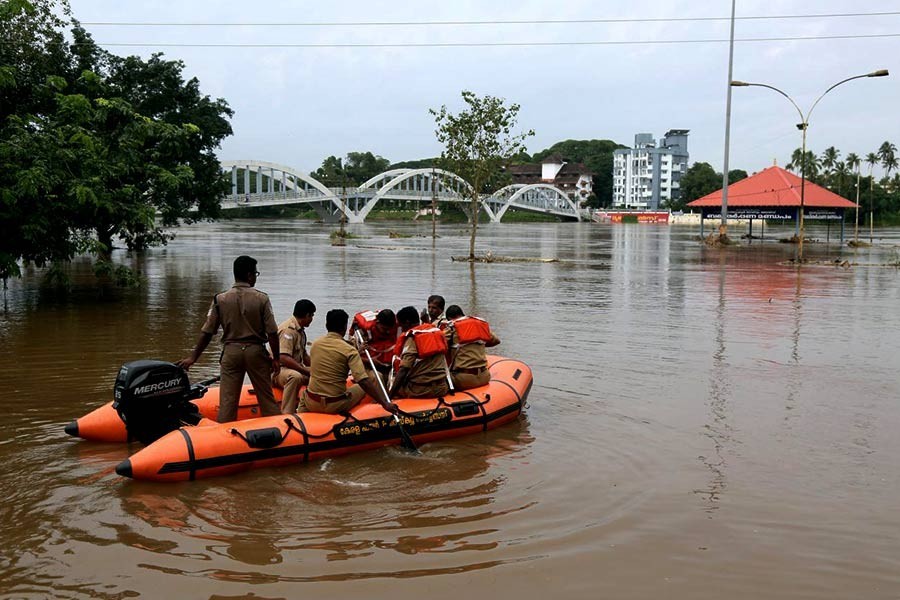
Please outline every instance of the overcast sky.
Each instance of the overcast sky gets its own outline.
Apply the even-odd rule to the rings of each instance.
[[[155,50],[185,62],[187,74],[199,78],[203,92],[226,99],[234,111],[234,135],[223,143],[220,159],[264,159],[311,172],[329,155],[342,156],[351,151],[371,151],[395,162],[440,154],[429,109],[446,104],[452,111],[461,108],[460,90],[499,96],[521,105],[520,126],[536,130],[527,147],[533,153],[563,139],[610,139],[631,146],[635,132],[649,132],[658,138],[670,128],[690,129],[689,158],[722,168],[728,43],[424,48],[209,48],[164,46],[187,43],[254,44],[418,43],[610,41],[728,39],[728,21],[537,24],[241,27],[103,26],[92,22],[305,23],[631,19],[729,16],[729,0],[534,1],[502,2],[435,0],[378,2],[333,0],[329,2],[197,0],[167,1],[71,0],[73,12],[99,43],[115,53],[148,55]],[[805,112],[823,90],[843,78],[883,68],[891,69],[891,77],[853,81],[829,93],[812,114],[808,137],[810,149],[819,153],[829,145],[865,156],[886,140],[900,144],[900,37],[802,41],[796,37],[900,34],[900,15],[737,21],[735,38],[779,37],[791,40],[735,43],[734,79],[771,84],[790,94]],[[771,165],[774,158],[783,166],[800,142],[797,112],[784,98],[765,88],[734,88],[732,111],[731,166],[752,172]],[[900,11],[900,0],[737,0],[737,16],[788,15]],[[112,43],[141,44],[132,48]]]

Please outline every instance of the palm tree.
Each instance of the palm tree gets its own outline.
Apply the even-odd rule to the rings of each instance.
[[[827,148],[823,151],[820,163],[824,170],[825,181],[828,181],[837,165],[840,153],[840,152],[833,146]]]
[[[846,162],[840,160],[835,163],[833,177],[836,181],[837,185],[838,195],[843,196],[843,186],[851,172]]]
[[[890,171],[898,167],[897,156],[896,158],[897,147],[892,143],[886,141],[878,148],[877,155],[886,171],[886,177],[890,178]]]
[[[856,190],[855,230],[854,235],[854,243],[858,245],[859,213],[860,178],[860,171],[861,159],[856,153],[850,152],[846,158],[846,163],[849,169],[855,171],[857,175]]]
[[[815,180],[817,176],[820,163],[814,152],[807,150],[805,158],[801,149],[797,147],[792,154],[791,161],[786,165],[786,169],[793,171],[798,171],[805,174],[805,179],[809,181]]]
[[[875,152],[871,152],[866,155],[865,161],[869,164],[870,192],[869,196],[870,204],[870,237],[869,242],[872,243],[873,237],[873,188],[874,182],[873,171],[875,166],[879,161],[879,156]]]

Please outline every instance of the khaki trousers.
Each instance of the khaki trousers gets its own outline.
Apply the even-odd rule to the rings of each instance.
[[[446,378],[438,381],[425,383],[420,383],[407,381],[399,388],[394,396],[396,398],[434,398],[449,395],[449,389]]]
[[[261,415],[266,416],[280,414],[280,409],[274,399],[271,383],[272,361],[264,346],[260,344],[247,344],[227,343],[224,347],[220,364],[221,379],[220,388],[220,403],[217,417],[217,421],[221,423],[237,420],[238,404],[245,374],[249,377],[257,398]]]
[[[295,370],[282,367],[279,373],[274,379],[273,384],[283,390],[281,410],[282,414],[290,414],[298,411],[299,393],[300,388],[308,384],[309,378],[305,375]]]
[[[478,374],[472,374],[460,372],[452,372],[451,375],[455,390],[466,390],[478,387],[483,386],[489,383],[491,378],[489,370],[487,369]]]
[[[365,392],[359,384],[355,384],[347,389],[347,399],[325,403],[315,400],[308,395],[305,389],[302,395],[302,399],[298,408],[298,412],[314,412],[330,414],[336,414],[345,412],[359,404],[366,395]]]

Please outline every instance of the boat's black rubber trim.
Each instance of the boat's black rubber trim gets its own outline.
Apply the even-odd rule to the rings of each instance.
[[[491,381],[504,385],[511,389],[516,396],[517,400],[521,405],[523,398],[519,393],[518,390],[507,382],[502,380],[497,379],[493,379]],[[529,387],[530,390],[530,384]]]
[[[521,364],[521,361],[519,361],[515,359],[508,358],[504,358],[499,360],[498,360],[491,364],[489,368],[489,369],[498,364],[505,362],[516,362]]]
[[[480,402],[473,394],[467,391],[460,392],[465,394],[471,398],[479,408],[482,415],[482,431],[487,431],[488,422],[488,416],[484,405],[490,402],[490,398],[489,393],[484,402]]]
[[[191,437],[187,431],[183,428],[179,429],[179,430],[185,440],[188,452],[189,460],[188,458],[189,472],[189,480],[191,481],[195,480],[196,472],[196,466],[197,462],[195,459],[195,454]],[[165,465],[161,470],[160,468],[160,473],[164,473]]]
[[[306,460],[313,453],[389,439],[399,439],[399,430],[395,436],[389,427],[378,431],[365,440],[330,440],[297,446],[279,447],[235,454],[195,460],[192,447],[190,445],[190,460],[167,463],[160,469],[159,474],[165,474],[189,471],[193,480],[196,471],[297,455],[304,455]],[[426,424],[416,425],[415,434],[428,433],[432,431],[452,430],[481,425],[481,416],[471,419],[461,419],[448,423]],[[521,410],[521,402],[517,402],[488,416],[490,422]]]
[[[303,446],[305,450],[303,460],[303,462],[309,462],[309,454],[308,450],[309,444],[309,437],[304,423],[297,413],[291,415],[296,422],[301,433],[303,437]]]

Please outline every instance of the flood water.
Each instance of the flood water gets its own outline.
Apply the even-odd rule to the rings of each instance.
[[[900,598],[900,337],[900,269],[877,265],[897,259],[898,230],[865,249],[808,243],[808,256],[859,263],[849,266],[780,266],[796,248],[770,241],[718,250],[699,245],[696,228],[652,225],[504,224],[481,227],[478,248],[499,255],[558,258],[561,262],[469,264],[449,260],[468,251],[464,226],[441,226],[434,251],[430,237],[389,238],[387,233],[430,234],[430,224],[376,224],[351,227],[358,236],[343,248],[329,246],[329,227],[301,221],[247,220],[184,227],[169,246],[134,257],[118,250],[114,260],[142,270],[145,288],[119,297],[97,297],[87,261],[78,261],[72,274],[75,287],[65,299],[40,289],[40,270],[10,282],[0,320],[4,427],[0,435],[0,596],[7,598],[488,598]],[[496,352],[530,364],[536,380],[521,420],[496,431],[424,445],[420,457],[392,448],[303,465],[180,484],[154,484],[118,478],[113,467],[139,447],[85,442],[65,435],[64,424],[111,399],[112,382],[121,363],[142,358],[177,360],[193,347],[212,294],[229,286],[232,259],[243,252],[259,259],[259,288],[270,295],[278,321],[286,319],[298,297],[311,298],[319,308],[308,337],[323,335],[325,311],[423,305],[431,292],[489,320],[502,341]],[[218,342],[214,342],[190,373],[194,381],[217,373]]]

